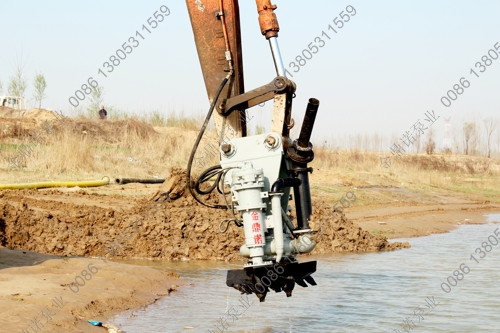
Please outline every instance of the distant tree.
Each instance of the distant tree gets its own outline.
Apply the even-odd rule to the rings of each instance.
[[[101,105],[103,104],[104,96],[104,87],[102,86],[92,87],[92,91],[89,97],[89,105],[87,109],[87,110],[89,117],[92,117],[96,115],[100,109]]]
[[[463,132],[465,151],[465,155],[469,155],[469,143],[472,138],[476,135],[476,125],[474,122],[468,123],[470,122],[465,122],[463,128]]]
[[[429,131],[427,137],[427,141],[425,146],[426,152],[426,153],[430,155],[434,152],[435,148],[434,135],[434,131],[432,127],[431,127]]]
[[[24,98],[24,94],[27,88],[28,84],[26,80],[26,79],[21,76],[17,76],[17,73],[16,75],[11,77],[10,80],[8,87],[8,94],[14,96],[15,96],[21,99]]]
[[[0,95],[4,94],[3,93],[3,85],[1,81],[0,82]]]
[[[416,151],[417,155],[420,151],[420,147],[421,143],[420,136],[419,137],[418,136],[414,142],[415,147],[416,149]]]
[[[10,77],[10,81],[8,87],[8,93],[19,98],[19,108],[21,108],[21,101],[24,97],[25,92],[28,86],[28,83],[24,76],[24,68],[26,63],[22,63],[22,54],[21,59],[17,58],[16,64],[14,68],[14,75]]]
[[[497,153],[500,153],[500,119],[497,119],[497,123],[499,130],[497,132]]]
[[[484,120],[484,124],[486,131],[487,147],[488,151],[487,156],[489,159],[491,156],[491,136],[493,132],[497,129],[498,122],[495,119],[491,118],[487,118]]]
[[[43,74],[39,73],[37,73],[34,78],[33,82],[34,90],[35,88],[34,94],[34,98],[37,103],[38,101],[38,107],[40,110],[42,100],[47,97],[44,93],[47,85]]]
[[[382,148],[380,147],[382,147],[381,143],[382,139],[379,133],[377,133],[379,132],[375,133],[372,142],[372,151],[380,152]]]
[[[451,131],[453,139],[452,144],[453,150],[455,154],[460,154],[462,151],[461,143],[462,127],[456,123],[454,118],[453,123],[451,128],[452,130]]]

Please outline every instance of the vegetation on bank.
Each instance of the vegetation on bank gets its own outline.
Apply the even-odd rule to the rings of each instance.
[[[5,119],[0,123],[1,183],[49,180],[61,180],[100,178],[105,175],[112,177],[167,177],[166,173],[170,166],[185,167],[202,120],[201,116],[192,118],[174,115],[165,119],[161,114],[153,112],[139,117],[125,115],[117,115],[118,120],[99,121],[82,115],[54,125],[54,132],[44,135],[42,144],[30,146],[32,152],[26,157],[22,169],[10,170],[7,158],[13,156],[22,144],[29,145],[32,134],[41,124],[33,120]],[[431,192],[452,192],[473,199],[500,202],[500,159],[462,155],[443,152],[403,154],[399,159],[386,152],[372,152],[355,149],[332,149],[326,144],[313,143],[315,147],[315,159],[312,164],[315,170],[312,176],[312,193],[334,198],[344,194],[347,188],[355,188],[366,195],[361,195],[357,205],[367,205],[381,203],[385,200],[399,200],[395,194],[379,197],[368,194],[371,187],[401,187],[423,194]],[[212,126],[200,144],[195,161],[202,161],[208,166],[218,164],[218,157],[211,148],[217,146],[217,136]],[[381,158],[391,158],[391,166],[385,167],[381,162]],[[206,168],[194,163],[194,173],[199,173]],[[325,171],[327,176],[315,177]]]

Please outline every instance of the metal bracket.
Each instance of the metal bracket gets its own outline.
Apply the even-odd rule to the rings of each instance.
[[[278,76],[268,84],[258,88],[228,99],[219,104],[218,109],[219,114],[226,116],[237,110],[244,110],[272,99],[278,94],[283,94],[291,91],[295,91],[295,84],[290,80],[282,76]]]

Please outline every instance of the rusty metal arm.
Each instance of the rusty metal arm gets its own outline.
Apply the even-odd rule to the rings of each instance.
[[[277,40],[279,29],[277,18],[274,11],[278,6],[271,4],[271,0],[256,0],[260,29],[263,34],[269,42],[278,77],[272,83],[245,93],[244,94],[242,51],[238,0],[186,0],[201,66],[210,103],[212,103],[216,91],[223,79],[230,73],[232,74],[228,83],[221,93],[219,98],[217,110],[213,115],[217,130],[222,138],[224,130],[230,131],[239,136],[247,136],[245,110],[260,103],[274,98],[274,103],[272,131],[288,136],[291,121],[291,113],[292,97],[295,90],[295,84],[287,79],[284,87],[276,86],[276,80],[286,76]]]
[[[266,101],[273,99],[278,94],[282,94],[295,91],[295,83],[285,77],[278,76],[268,84],[258,88],[232,98],[230,98],[223,102],[219,106],[219,112],[223,115],[228,115],[235,110],[245,110]]]
[[[238,0],[186,0],[201,68],[210,104],[211,104],[221,83],[228,74],[232,72],[231,78],[220,94],[219,101],[242,94],[244,90],[243,68],[240,25]],[[213,116],[217,130],[222,136],[225,129],[238,134],[236,136],[246,136],[246,116],[243,109],[226,117],[214,111]]]

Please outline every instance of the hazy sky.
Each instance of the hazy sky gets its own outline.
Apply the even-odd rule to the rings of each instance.
[[[394,133],[400,136],[430,109],[441,117],[435,125],[442,132],[443,117],[461,118],[474,113],[500,118],[500,60],[495,60],[482,72],[474,65],[496,45],[500,53],[500,1],[312,1],[276,0],[280,30],[279,42],[284,62],[297,85],[297,96],[294,102],[294,119],[301,124],[308,98],[315,97],[321,102],[313,139],[317,140],[336,135],[377,132],[388,136]],[[2,34],[2,50],[0,54],[0,76],[5,92],[8,79],[12,74],[17,55],[26,60],[25,73],[30,82],[37,71],[45,75],[48,85],[42,107],[56,109],[70,115],[73,109],[67,100],[92,76],[106,90],[105,105],[136,113],[158,110],[164,114],[175,111],[191,114],[205,114],[209,107],[185,1],[24,1],[2,0],[0,27]],[[268,43],[259,31],[255,0],[240,0],[243,53],[246,89],[250,90],[271,81],[276,75]],[[137,36],[140,44],[109,74],[103,64],[135,34],[137,30],[145,39]],[[326,44],[295,74],[289,63],[313,42],[317,47],[321,43],[314,40],[324,32],[332,39],[322,36]],[[450,107],[444,107],[440,100],[463,76],[471,83]],[[141,27],[163,4],[169,7],[171,14],[149,33]],[[270,128],[271,109],[269,101],[265,107],[257,107],[248,111],[257,115],[250,127],[260,124]],[[335,34],[327,25],[334,27],[333,19],[350,4],[357,13]],[[107,74],[107,78],[98,73],[99,68]],[[32,98],[31,86],[26,96]],[[475,70],[479,77],[469,72]]]

